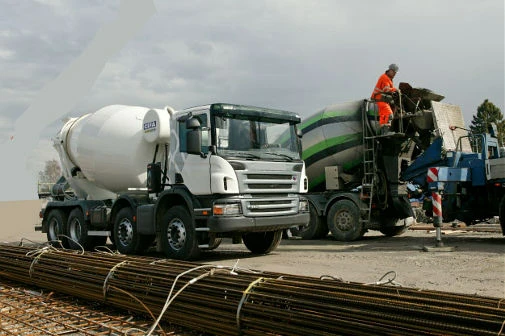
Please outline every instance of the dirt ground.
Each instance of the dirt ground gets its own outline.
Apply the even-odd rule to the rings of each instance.
[[[277,250],[266,256],[252,256],[242,244],[233,245],[230,240],[224,240],[220,247],[213,251],[203,253],[201,263],[231,266],[237,264],[238,267],[283,273],[318,277],[328,275],[345,281],[363,283],[375,283],[388,273],[384,280],[391,279],[396,283],[406,287],[494,297],[505,298],[505,237],[496,232],[469,232],[461,230],[443,232],[442,239],[445,246],[454,248],[453,252],[424,252],[423,247],[435,247],[435,233],[427,230],[410,230],[398,237],[386,237],[375,231],[367,233],[362,240],[350,243],[336,242],[329,237],[322,240],[283,240]],[[39,222],[40,201],[22,201],[20,202],[0,202],[0,243],[26,241],[45,242],[45,234],[33,231],[35,224]]]

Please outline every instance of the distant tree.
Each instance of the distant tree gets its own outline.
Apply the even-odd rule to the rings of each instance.
[[[39,172],[39,182],[42,183],[54,183],[58,181],[58,180],[61,176],[61,168],[57,160],[53,159],[45,162],[45,166],[43,170]]]
[[[487,132],[489,127],[491,123],[496,123],[498,131],[497,137],[499,141],[501,146],[505,146],[505,120],[503,115],[500,109],[487,99],[477,108],[477,113],[473,117],[471,122],[470,129],[473,133],[483,133]]]

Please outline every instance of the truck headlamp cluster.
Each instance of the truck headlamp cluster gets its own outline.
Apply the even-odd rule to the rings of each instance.
[[[309,207],[308,200],[304,199],[300,199],[299,204],[299,212],[307,212],[309,211]]]
[[[213,215],[218,216],[237,216],[242,214],[241,205],[238,203],[228,203],[226,204],[214,204],[213,209]]]

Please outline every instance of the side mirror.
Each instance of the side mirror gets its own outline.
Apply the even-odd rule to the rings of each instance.
[[[200,128],[201,125],[198,119],[193,117],[192,117],[186,120],[186,129],[189,129],[194,130]]]
[[[150,193],[158,193],[163,190],[162,185],[161,178],[162,172],[161,167],[161,163],[157,162],[158,163],[149,163],[147,166],[147,178],[146,185],[149,192]]]
[[[185,123],[186,123],[186,128],[187,130],[186,135],[187,153],[192,154],[201,155],[201,145],[202,135],[200,125],[201,127],[199,120],[196,118],[190,117],[192,118],[187,119]]]
[[[200,155],[201,153],[201,130],[199,129],[190,129],[186,134],[187,150],[188,154],[195,154]]]

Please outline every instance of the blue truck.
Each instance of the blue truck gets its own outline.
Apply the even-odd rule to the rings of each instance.
[[[450,222],[458,220],[468,225],[486,221],[498,215],[502,231],[505,236],[505,147],[500,147],[496,125],[491,123],[486,133],[476,134],[469,132],[458,137],[455,148],[448,150],[444,147],[444,140],[442,136],[435,138],[430,146],[415,162],[402,172],[402,178],[420,186],[425,193],[423,208],[424,208],[428,217],[438,217],[438,222]],[[437,214],[437,206],[434,207],[433,194],[441,196],[441,214]],[[462,130],[467,131],[460,127],[450,126],[450,131]],[[434,220],[435,225],[441,224]]]

